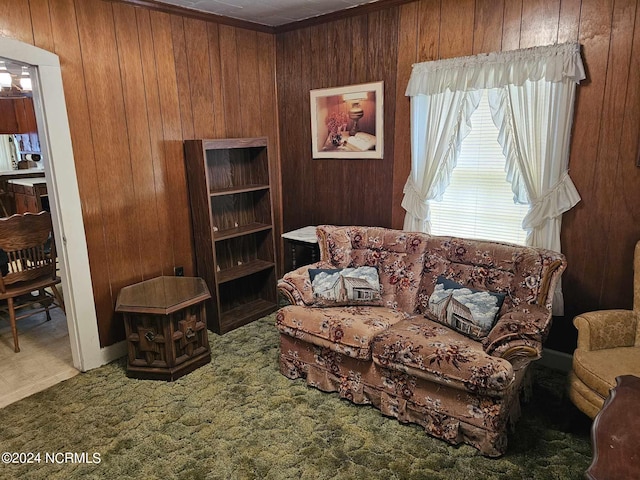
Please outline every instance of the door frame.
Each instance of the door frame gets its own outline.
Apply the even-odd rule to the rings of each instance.
[[[59,58],[55,54],[37,47],[9,38],[0,37],[0,57],[30,65],[29,70],[32,78],[34,106],[43,158],[45,177],[50,202],[54,233],[59,260],[68,329],[74,367],[83,372],[107,363],[127,353],[124,342],[104,348],[100,346],[97,320],[85,233],[65,99]]]

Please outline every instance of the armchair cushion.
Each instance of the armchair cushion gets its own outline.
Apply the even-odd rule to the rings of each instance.
[[[609,395],[609,391],[616,385],[615,377],[622,375],[632,375],[640,377],[640,347],[619,347],[615,348],[587,351],[579,348],[574,351],[573,358],[573,373],[587,386],[605,398]]]
[[[577,347],[573,355],[572,371],[570,376],[569,395],[574,404],[592,419],[596,417],[611,389],[616,386],[616,377],[629,374],[640,377],[640,241],[636,243],[634,254],[634,297],[633,310],[616,309],[587,312],[576,316],[573,321],[578,333]]]

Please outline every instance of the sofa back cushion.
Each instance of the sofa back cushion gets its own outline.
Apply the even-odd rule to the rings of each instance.
[[[440,275],[470,288],[506,294],[499,316],[525,303],[542,305],[550,309],[553,293],[550,288],[551,272],[563,263],[563,255],[547,250],[490,241],[470,240],[374,227],[351,226],[347,227],[321,226],[317,229],[322,260],[328,262],[336,268],[354,267],[364,265],[373,266],[378,269],[383,305],[410,313],[426,314],[429,310],[429,299]]]
[[[436,285],[439,275],[473,289],[501,293],[506,295],[499,316],[524,304],[537,304],[550,308],[553,294],[549,284],[551,277],[550,273],[563,262],[561,254],[542,249],[490,241],[469,240],[461,238],[430,236],[417,301],[417,312],[426,313],[429,309],[429,299]]]
[[[320,226],[317,230],[322,261],[328,262],[337,268],[364,266],[371,266],[377,268],[381,289],[382,305],[410,313],[414,312],[420,284],[428,238],[427,234],[400,231],[374,227],[350,227]]]

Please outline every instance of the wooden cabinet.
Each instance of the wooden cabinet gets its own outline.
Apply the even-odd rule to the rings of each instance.
[[[128,349],[127,375],[132,377],[147,379],[158,379],[172,381],[211,361],[206,325],[204,321],[204,301],[211,297],[204,281],[199,278],[163,276],[125,287],[119,292],[115,310],[123,313]]]
[[[207,305],[207,322],[209,329],[222,334],[262,317],[277,308],[275,248],[267,138],[247,138],[243,139],[195,140],[185,141],[185,156],[194,235],[197,275],[205,279],[213,296]]]
[[[10,180],[7,182],[9,191],[13,193],[15,204],[15,213],[22,214],[27,212],[38,213],[43,210],[48,210],[48,206],[47,187],[44,178],[29,178],[25,179],[20,179]]]
[[[37,127],[33,102],[32,98],[28,97],[20,98],[0,99],[0,134],[12,134],[37,132]]]
[[[16,210],[16,214],[22,214],[28,212],[35,213],[39,213],[36,200],[36,196],[32,194],[18,193],[14,193]]]

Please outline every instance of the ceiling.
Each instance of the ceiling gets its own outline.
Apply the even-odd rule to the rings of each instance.
[[[346,9],[368,3],[373,3],[378,0],[161,0],[157,3],[169,4],[203,12],[210,13],[274,27]]]

